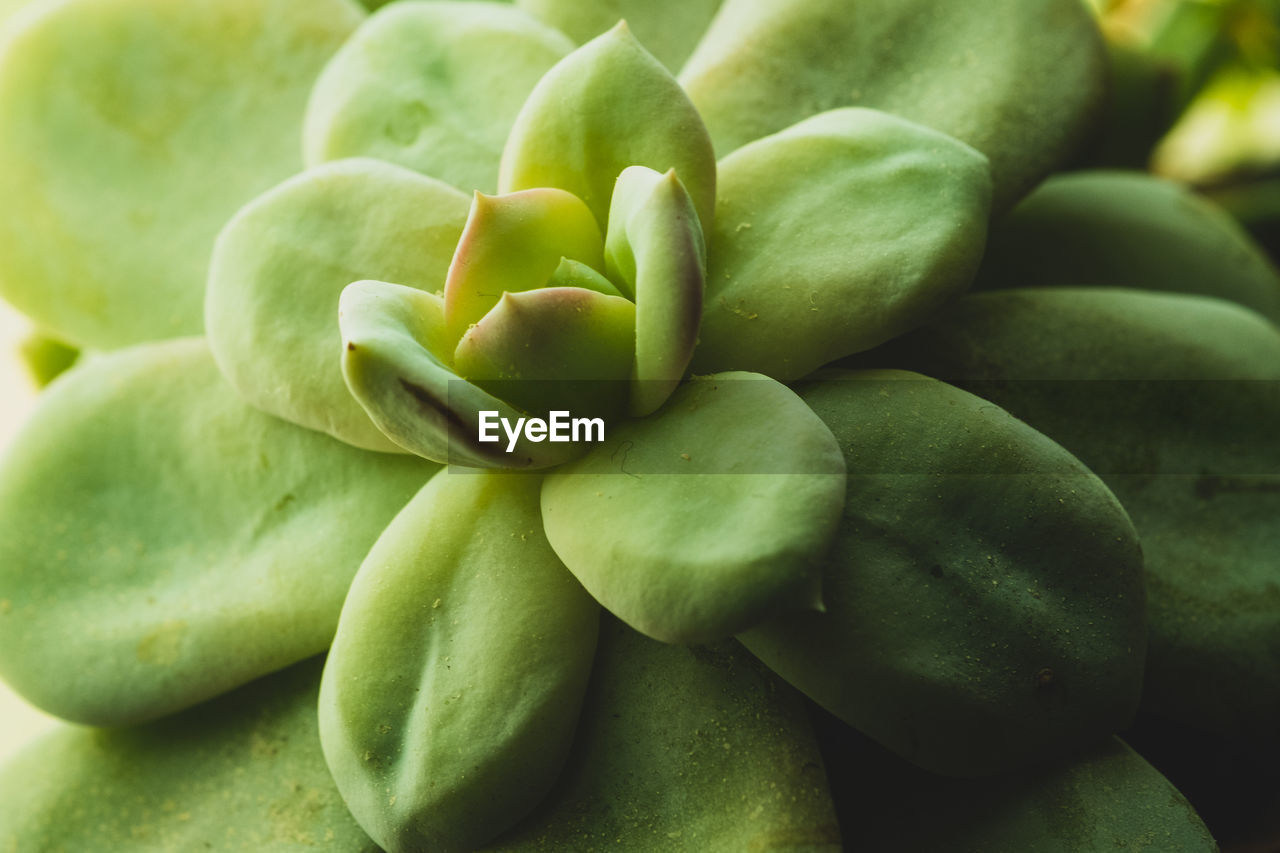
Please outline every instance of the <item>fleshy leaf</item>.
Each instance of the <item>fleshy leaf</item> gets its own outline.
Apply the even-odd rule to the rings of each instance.
[[[1150,644],[1143,693],[1144,708],[1188,726],[1275,747],[1280,743],[1275,723],[1280,711],[1280,619],[1280,590],[1276,580],[1280,559],[1280,361],[1280,331],[1260,315],[1229,302],[1205,297],[1107,289],[1038,288],[977,294],[962,299],[943,318],[868,358],[929,370],[974,390],[1063,444],[1100,475],[1123,501],[1141,537],[1147,576]]]
[[[437,468],[412,458],[369,454],[263,414],[243,404],[221,377],[201,339],[147,345],[90,360],[54,382],[0,469],[0,674],[35,705],[66,719],[110,726],[173,712],[323,650],[331,638],[348,584],[376,535]]]
[[[678,71],[710,24],[722,0],[596,0],[590,4],[577,0],[517,0],[517,5],[561,30],[579,43],[585,43],[625,19],[641,43],[673,73]]]
[[[564,35],[509,5],[480,2],[397,2],[370,18],[332,59],[318,80],[307,111],[303,142],[307,166],[352,156],[367,156],[393,162],[445,181],[465,191],[495,191],[502,148],[524,100],[544,73],[575,47]]]
[[[623,296],[622,292],[603,275],[585,264],[564,257],[546,284],[547,287],[576,287],[590,290],[609,296]]]
[[[583,457],[547,475],[541,498],[547,536],[562,560],[601,604],[639,631],[666,642],[698,642],[724,638],[776,612],[792,608],[821,607],[815,573],[838,524],[844,491],[844,466],[838,445],[823,423],[785,386],[755,374],[729,373],[685,382],[656,415],[619,425]]]
[[[538,476],[447,470],[436,476],[390,525],[374,547],[353,582],[325,670],[320,699],[320,730],[325,756],[347,804],[366,831],[390,853],[430,850],[472,850],[518,822],[548,793],[568,753],[594,657],[600,610],[559,561],[540,530]]]
[[[720,163],[720,189],[715,226],[708,239],[710,257],[700,343],[692,361],[695,372],[735,369],[754,370],[782,380],[796,379],[835,359],[878,344],[913,327],[968,285],[984,249],[990,187],[986,160],[973,149],[939,133],[881,112],[852,108],[825,113],[735,152]]]
[[[352,396],[390,441],[410,452],[435,461],[477,467],[537,468],[561,463],[576,452],[571,444],[533,443],[522,436],[511,451],[504,437],[492,444],[480,442],[480,412],[489,411],[514,423],[522,416],[509,405],[457,376],[446,359],[448,338],[440,339],[444,328],[442,300],[432,294],[398,285],[375,281],[354,282],[342,292],[339,315],[342,338],[342,373]]]
[[[897,853],[937,853],[941,851],[1031,851],[1051,853],[1137,849],[1216,853],[1218,847],[1187,799],[1141,756],[1115,737],[1107,739],[1067,759],[984,781],[948,779],[916,769],[848,729],[839,740],[829,736],[823,740],[839,807],[844,815],[848,850],[891,850]]]
[[[320,661],[307,662],[174,717],[134,728],[100,731],[64,727],[35,742],[0,768],[0,801],[6,805],[0,821],[0,848],[7,850],[80,851],[113,850],[308,853],[320,849],[342,853],[377,853],[378,849],[351,818],[325,766],[317,734],[316,701]]]
[[[81,351],[72,346],[34,330],[19,343],[18,352],[30,378],[38,388],[43,388],[64,372],[74,365],[81,356]]]
[[[538,188],[497,196],[475,195],[465,228],[449,268],[444,296],[446,322],[451,338],[456,342],[496,304],[504,292],[521,292],[545,286],[565,257],[597,269],[603,269],[603,238],[599,227],[587,206],[574,195],[554,188]]]
[[[376,160],[354,159],[324,165],[293,178],[248,205],[229,222],[217,240],[210,272],[206,317],[211,347],[224,374],[248,402],[266,412],[366,449],[393,451],[400,449],[375,427],[344,386],[339,359],[340,335],[336,320],[340,293],[349,283],[363,279],[385,279],[436,293],[441,289],[467,214],[467,196],[440,182]]]
[[[550,410],[563,410],[578,415],[612,417],[624,410],[636,344],[636,306],[625,298],[582,289],[557,287],[504,295],[496,307],[464,336],[455,353],[456,373],[524,411],[544,415]]]
[[[990,158],[995,181],[995,209],[1005,209],[1074,151],[1104,97],[1106,57],[1093,17],[1079,0],[950,0],[941,4],[927,0],[726,0],[712,25],[679,77],[706,122],[720,156],[817,113],[849,105],[880,109],[937,129],[965,141]]]
[[[645,416],[657,410],[684,376],[696,344],[701,315],[706,263],[706,245],[693,203],[674,170],[662,175],[642,166],[629,167],[619,175],[611,205],[605,250],[606,270],[636,300],[635,365],[630,407],[632,415]]]
[[[363,14],[346,0],[268,0],[234,3],[218,0],[158,3],[151,0],[71,1],[33,5],[10,23],[0,53],[0,224],[0,295],[58,337],[79,346],[114,348],[146,340],[200,334],[206,267],[216,233],[240,205],[298,170],[297,132],[311,85],[323,64],[358,24]]]
[[[850,473],[842,523],[822,569],[826,612],[784,614],[738,638],[765,663],[832,713],[910,761],[932,772],[966,776],[995,774],[1071,752],[1127,725],[1138,705],[1146,640],[1141,551],[1132,525],[1118,501],[1088,469],[1054,442],[982,399],[917,374],[887,371],[832,375],[799,387],[801,396],[836,434]]]
[[[698,113],[671,74],[637,42],[623,23],[564,58],[537,85],[517,118],[503,153],[499,183],[500,193],[539,187],[558,187],[581,197],[604,228],[616,179],[625,168],[638,164],[662,172],[673,168],[689,192],[704,228],[713,220],[716,192],[716,164],[710,141]]]
[[[641,636],[610,618],[601,624],[600,646],[570,759],[555,791],[528,820],[484,850],[523,853],[527,851],[605,849],[623,853],[733,851],[800,851],[834,853],[842,849],[820,756],[801,698],[733,642],[689,648],[662,644]]]
[[[1101,171],[1072,173],[1054,178],[1039,188],[993,228],[986,258],[975,282],[975,289],[1015,288],[1035,286],[1107,286],[1200,294],[1233,300],[1280,323],[1280,275],[1244,230],[1226,213],[1178,184],[1135,172]]]

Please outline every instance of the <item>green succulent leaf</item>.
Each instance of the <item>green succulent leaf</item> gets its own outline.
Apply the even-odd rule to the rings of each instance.
[[[43,388],[75,364],[82,352],[74,347],[40,332],[32,332],[20,342],[18,349],[18,353],[31,379],[37,387]]]
[[[378,849],[350,816],[325,766],[317,733],[316,700],[321,661],[303,663],[209,703],[161,721],[121,730],[92,730],[64,727],[31,744],[0,768],[0,799],[6,806],[0,818],[0,848],[7,850],[82,851],[94,850],[177,851],[304,853],[321,849],[341,853],[378,853]]]
[[[0,228],[0,295],[55,335],[81,347],[115,348],[146,340],[200,334],[207,259],[217,231],[241,204],[298,170],[297,135],[310,87],[321,67],[363,17],[361,11],[344,0],[191,0],[173,4],[156,0],[71,0],[33,5],[7,28],[0,56]]]
[[[342,373],[351,394],[381,431],[399,447],[429,460],[478,467],[538,468],[561,463],[576,452],[571,444],[533,443],[522,436],[510,451],[505,439],[491,444],[480,442],[480,413],[486,411],[514,423],[522,416],[516,409],[454,373],[444,321],[443,301],[432,293],[375,280],[351,283],[342,293],[338,318],[342,336]]]
[[[706,265],[706,244],[693,202],[673,169],[662,175],[641,165],[626,168],[618,178],[611,204],[605,250],[606,270],[636,302],[634,383],[631,392],[630,412],[636,416],[647,416],[658,409],[683,378],[696,345],[701,314]]]
[[[674,169],[687,189],[705,229],[713,219],[716,193],[716,165],[711,143],[698,112],[670,73],[638,42],[623,23],[566,56],[538,83],[518,116],[503,153],[499,183],[500,192],[552,186],[575,194],[587,204],[602,227],[606,225],[615,182],[623,169],[637,164],[662,172]]]
[[[569,750],[594,657],[600,610],[559,561],[540,530],[538,476],[449,469],[436,476],[388,527],[355,577],[326,666],[320,694],[320,730],[325,756],[347,804],[366,831],[389,852],[471,850],[515,824],[548,794]]]
[[[725,0],[711,27],[680,74],[680,80],[706,122],[719,156],[817,113],[845,106],[863,106],[883,110],[937,129],[965,141],[990,158],[995,182],[995,210],[1004,210],[1073,152],[1104,96],[1106,56],[1093,18],[1080,0],[951,0],[943,4],[916,0]]]
[[[602,274],[586,264],[563,257],[561,262],[546,283],[546,287],[574,287],[586,289],[608,296],[616,296],[625,298],[620,290]]]
[[[543,519],[548,538],[562,560],[602,605],[639,631],[665,642],[700,642],[724,638],[784,609],[821,606],[815,572],[838,524],[844,491],[844,467],[839,447],[824,424],[786,387],[756,374],[730,373],[695,379],[681,386],[656,415],[622,424],[583,457],[547,475],[542,494]]]
[[[700,343],[692,361],[695,372],[735,369],[754,370],[782,380],[796,379],[837,358],[876,345],[911,328],[968,285],[983,253],[990,189],[986,158],[966,145],[930,129],[872,110],[850,108],[824,113],[732,153],[720,163],[720,191],[714,228],[709,233],[709,265]]]
[[[1074,173],[1052,178],[1021,203],[992,230],[987,254],[974,286],[977,290],[1048,286],[1108,286],[1209,295],[1238,302],[1280,323],[1280,275],[1263,252],[1228,214],[1180,185],[1136,172],[1100,171]]]
[[[303,138],[307,166],[347,157],[370,156],[411,168],[467,191],[495,191],[502,148],[524,100],[543,74],[575,47],[563,34],[509,5],[483,2],[397,2],[371,17],[329,62],[316,84],[308,107]]]
[[[1115,850],[1175,850],[1190,853],[1216,853],[1218,847],[1187,799],[1144,759],[1117,738],[1107,739],[1063,760],[989,780],[954,780],[921,771],[859,737],[855,743],[829,749],[826,753],[835,773],[849,779],[837,802],[847,809],[846,843],[849,850],[891,850],[903,853],[935,853],[942,850],[989,851],[1036,851],[1040,853],[1076,853]]]
[[[496,196],[475,195],[466,225],[451,263],[444,293],[446,322],[451,338],[457,342],[471,325],[477,324],[505,293],[515,293],[545,287],[565,258],[603,270],[603,237],[598,224],[584,203],[569,192],[545,187]]]
[[[291,179],[243,208],[226,226],[216,242],[209,278],[206,317],[211,347],[222,371],[247,402],[264,411],[369,450],[396,451],[401,448],[383,435],[347,391],[340,368],[340,334],[336,320],[340,294],[349,283],[363,279],[383,279],[434,292],[441,290],[467,215],[467,196],[442,183],[393,165],[367,159],[353,159],[320,166]]]
[[[917,765],[933,772],[966,776],[997,774],[1081,747],[1126,725],[1138,707],[1145,641],[1141,550],[1132,525],[1118,501],[1096,477],[1060,446],[984,400],[917,374],[887,371],[833,374],[800,386],[799,393],[837,437],[849,472],[842,524],[822,568],[826,612],[784,614],[738,638],[766,664],[837,716]]]
[[[58,716],[84,723],[116,725],[176,711],[325,649],[332,635],[347,587],[366,551],[388,521],[437,468],[413,458],[369,454],[265,415],[243,404],[219,374],[202,339],[147,345],[92,359],[55,382],[0,466],[0,672],[30,702]]]
[[[456,351],[455,366],[459,375],[522,410],[542,416],[551,410],[561,410],[575,415],[613,417],[625,410],[628,389],[625,380],[631,373],[636,347],[636,306],[627,299],[582,289],[557,287],[504,295],[496,307],[464,336]]]
[[[527,851],[609,849],[625,853],[731,851],[804,851],[834,853],[842,848],[820,755],[800,697],[732,642],[700,647],[669,646],[644,637],[609,618],[601,624],[600,646],[572,752],[557,788],[529,819],[484,850],[523,853]]]
[[[1038,288],[975,294],[960,301],[941,319],[874,356],[878,361],[908,364],[952,379],[1000,405],[1064,445],[1098,473],[1122,500],[1141,537],[1146,566],[1150,641],[1143,695],[1143,707],[1193,727],[1276,747],[1280,742],[1274,722],[1280,713],[1280,688],[1274,676],[1280,669],[1280,585],[1280,525],[1280,331],[1258,314],[1229,302],[1205,297],[1108,289]]]
[[[677,72],[691,53],[713,18],[723,0],[596,0],[590,4],[577,0],[517,0],[517,5],[564,32],[579,43],[585,43],[625,19],[640,42],[673,73]]]

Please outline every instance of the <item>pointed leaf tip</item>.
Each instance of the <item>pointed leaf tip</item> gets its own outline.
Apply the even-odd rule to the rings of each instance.
[[[584,45],[552,68],[533,91],[517,119],[504,151],[499,183],[503,191],[545,186],[560,187],[582,198],[602,224],[606,223],[615,179],[628,166],[643,165],[660,171],[675,167],[688,189],[702,222],[709,223],[715,208],[715,157],[703,122],[679,84],[621,23]]]

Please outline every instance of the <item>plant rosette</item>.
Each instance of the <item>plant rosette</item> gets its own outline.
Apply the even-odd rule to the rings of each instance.
[[[73,847],[103,837],[165,849],[441,849],[563,849],[618,842],[633,849],[837,849],[840,831],[801,694],[927,772],[978,778],[1056,761],[1035,784],[1085,790],[1077,819],[1099,838],[1160,830],[1209,849],[1202,825],[1161,777],[1107,737],[1129,722],[1141,698],[1147,631],[1142,550],[1132,520],[1103,480],[1054,440],[965,389],[899,369],[818,370],[931,327],[979,273],[992,212],[1005,212],[1070,153],[1100,99],[1102,64],[1097,32],[1075,0],[966,3],[705,2],[397,2],[368,16],[343,0],[38,0],[12,16],[0,41],[0,186],[15,203],[0,213],[0,294],[88,356],[56,380],[0,470],[0,674],[33,703],[70,721],[123,730],[60,733],[18,757],[0,779],[15,816],[0,818],[0,844]],[[593,441],[554,441],[529,425],[561,418],[595,430]],[[1029,816],[1041,806],[996,783],[974,794]]]

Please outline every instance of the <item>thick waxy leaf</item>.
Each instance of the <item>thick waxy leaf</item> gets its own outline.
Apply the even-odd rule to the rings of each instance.
[[[547,850],[617,850],[631,853],[727,851],[808,851],[830,853],[842,849],[821,762],[804,707],[797,695],[732,642],[688,648],[657,643],[608,618],[601,626],[600,647],[573,749],[560,783],[545,804],[518,828],[485,850],[515,852]]]
[[[71,0],[30,8],[8,29],[0,59],[0,295],[58,336],[78,345],[106,348],[200,332],[206,267],[215,234],[240,205],[299,169],[297,135],[309,91],[318,71],[362,18],[357,8],[344,0],[111,0]]]
[[[482,411],[515,424],[522,416],[514,408],[454,373],[447,355],[448,337],[444,334],[443,301],[433,294],[385,282],[359,281],[346,288],[341,296],[339,323],[342,334],[342,372],[351,394],[381,431],[398,446],[429,460],[478,467],[538,468],[561,463],[577,452],[570,444],[536,443],[522,437],[512,446],[502,437],[493,443],[480,442]]]
[[[515,824],[548,793],[569,750],[595,652],[600,609],[558,560],[541,531],[538,501],[539,477],[450,469],[435,477],[391,524],[370,553],[352,585],[325,671],[320,698],[320,728],[325,756],[347,804],[366,831],[388,851],[471,850]]]
[[[498,305],[463,337],[456,351],[455,366],[458,374],[523,410],[543,416],[550,410],[562,410],[578,415],[613,417],[624,410],[636,346],[636,306],[627,299],[582,289],[557,287],[504,295]]]
[[[641,43],[673,73],[679,70],[709,25],[722,0],[598,0],[586,4],[578,0],[517,0],[517,5],[561,30],[580,43],[586,42],[625,19]]]
[[[564,58],[538,83],[518,117],[503,154],[499,184],[501,193],[538,187],[556,187],[569,191],[585,201],[603,228],[608,218],[608,209],[617,177],[627,166],[640,165],[662,172],[674,169],[687,189],[704,227],[712,221],[716,194],[716,165],[711,143],[697,111],[669,72],[637,42],[623,23]]]
[[[542,492],[543,520],[550,542],[566,565],[601,604],[638,630],[665,642],[698,642],[723,638],[781,610],[821,606],[815,572],[838,524],[844,491],[844,468],[839,447],[824,424],[785,386],[754,374],[730,373],[695,379],[681,386],[658,414],[611,429],[604,443],[548,476]]]
[[[307,165],[348,157],[369,156],[397,163],[445,181],[465,191],[496,189],[501,151],[520,107],[541,76],[575,46],[562,34],[509,5],[483,2],[398,2],[370,18],[332,59],[318,80],[308,108],[303,139]]]
[[[218,700],[156,723],[108,732],[65,727],[35,742],[0,769],[0,849],[23,851],[77,851],[126,850],[147,853],[182,851],[301,853],[323,850],[338,853],[377,853],[378,848],[354,822],[334,785],[320,751],[315,710],[320,661],[311,661],[241,689]]]
[[[493,197],[476,193],[466,225],[450,266],[444,296],[447,327],[454,342],[496,305],[504,292],[516,293],[546,286],[565,258],[603,270],[603,236],[586,204],[572,194],[552,188],[539,188]]]
[[[846,849],[906,853],[937,853],[941,851],[1033,851],[1047,853],[1100,853],[1117,850],[1215,852],[1219,848],[1189,802],[1154,767],[1117,738],[1107,739],[1065,760],[988,780],[955,780],[920,771],[850,730],[829,732],[819,725],[835,798],[844,822]]]
[[[636,301],[634,382],[631,395],[631,414],[643,417],[657,410],[675,388],[686,371],[696,343],[701,315],[706,262],[706,242],[692,201],[673,170],[664,175],[638,165],[625,169],[618,178],[611,205],[605,251],[607,270]]]
[[[362,279],[384,279],[436,293],[441,289],[467,214],[467,196],[442,183],[378,160],[354,159],[321,166],[293,178],[242,209],[219,235],[210,272],[206,317],[211,346],[220,368],[245,399],[262,410],[366,449],[390,451],[399,449],[379,431],[347,391],[340,368],[340,335],[336,320],[340,293],[349,283]]]
[[[18,353],[30,377],[37,387],[42,388],[75,364],[82,354],[79,350],[65,343],[38,332],[33,332],[21,341],[18,348]]]
[[[824,613],[788,613],[739,637],[745,645],[782,676],[839,717],[922,768],[951,775],[987,775],[1067,752],[1125,726],[1138,706],[1145,641],[1141,550],[1129,519],[1114,496],[1082,464],[1046,437],[977,397],[914,373],[839,373],[800,387],[801,395],[837,436],[850,474],[842,524],[823,568]]]
[[[1105,85],[1105,54],[1091,15],[1079,0],[830,0],[726,0],[707,34],[679,76],[707,124],[719,156],[822,111],[854,105],[881,109],[927,125],[964,140],[990,157],[995,180],[995,209],[1005,209],[1073,151],[1101,100]]]
[[[1108,286],[1202,294],[1231,299],[1280,322],[1280,276],[1263,253],[1229,215],[1179,185],[1138,173],[1098,171],[1074,173],[1053,178],[1027,198],[993,229],[988,250],[974,287],[980,288],[1013,288],[1035,286]]]
[[[709,239],[709,265],[701,338],[693,363],[695,372],[748,368],[783,380],[795,379],[834,359],[874,346],[907,330],[967,286],[983,253],[990,188],[986,160],[973,149],[937,132],[877,111],[849,108],[823,114],[735,152],[721,162],[716,220]]]
[[[1047,288],[973,295],[962,300],[941,320],[874,356],[879,362],[908,364],[963,383],[1062,443],[1108,482],[1135,521],[1146,559],[1150,643],[1143,698],[1144,707],[1192,726],[1275,745],[1280,741],[1274,721],[1280,716],[1280,619],[1280,429],[1280,332],[1259,315],[1230,303],[1205,297],[1105,290]]]
[[[89,361],[56,381],[0,468],[0,674],[33,703],[68,720],[113,725],[172,712],[320,651],[329,643],[350,578],[381,529],[436,469],[415,459],[369,454],[257,412],[243,404],[219,374],[201,339],[140,347]]]
[[[564,257],[560,264],[547,282],[546,287],[577,287],[595,291],[608,296],[624,296],[616,286],[600,273],[585,264]]]

